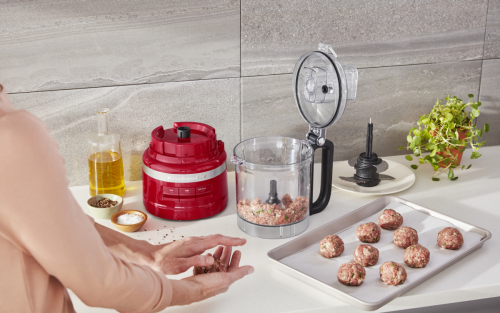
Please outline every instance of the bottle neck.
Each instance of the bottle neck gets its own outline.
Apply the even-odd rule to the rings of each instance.
[[[105,108],[105,109],[96,110],[97,118],[98,134],[101,135],[107,135],[108,133],[108,115],[109,109]]]

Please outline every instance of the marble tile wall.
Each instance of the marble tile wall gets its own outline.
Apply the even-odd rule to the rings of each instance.
[[[86,1],[43,0],[32,2],[5,0],[0,6],[0,80],[15,105],[40,117],[49,127],[66,159],[68,174],[72,185],[87,185],[86,135],[95,129],[94,108],[105,106],[111,108],[110,127],[121,136],[127,180],[141,179],[141,156],[148,143],[151,130],[160,125],[170,128],[173,122],[183,120],[199,121],[215,126],[220,139],[225,141],[228,155],[239,140],[261,135],[283,135],[303,138],[308,127],[300,116],[293,99],[291,75],[295,61],[303,54],[315,50],[318,42],[332,44],[342,63],[355,65],[359,70],[358,98],[348,105],[341,120],[328,129],[328,136],[336,145],[336,161],[355,156],[363,149],[366,123],[371,116],[375,124],[375,151],[382,156],[406,153],[396,148],[405,144],[406,134],[421,114],[427,113],[436,99],[451,94],[463,97],[472,92],[483,104],[478,124],[490,123],[490,133],[484,136],[488,145],[500,145],[500,93],[500,0],[337,0],[333,1],[265,0],[175,0],[166,2],[158,0]]]
[[[228,0],[203,1],[197,0],[141,0],[105,1],[94,0],[84,1],[46,0],[31,2],[8,0],[2,2],[0,10],[0,72],[6,88],[11,92],[19,92],[111,86],[231,77],[240,77],[240,6],[238,1]]]
[[[59,144],[62,153],[65,157],[68,176],[73,185],[88,185],[87,136],[97,131],[97,121],[93,110],[104,107],[109,108],[109,131],[120,134],[126,180],[142,180],[142,154],[149,145],[152,129],[162,125],[166,128],[171,128],[174,122],[185,121],[194,121],[204,123],[215,127],[218,138],[223,140],[227,148],[233,147],[239,142],[240,114],[239,78],[228,78],[227,79],[205,80],[126,86],[79,89],[19,94],[10,95],[11,101],[19,108],[32,112],[43,120],[48,126],[53,136]]]
[[[500,58],[500,0],[490,0],[488,8],[487,23],[485,38],[484,59],[489,59]]]
[[[385,0],[313,1],[290,0],[243,0],[241,9],[242,75],[247,76],[287,73],[292,73],[295,62],[301,54],[316,49],[319,41],[332,45],[342,61],[360,68],[482,59],[488,3],[486,0],[457,1],[453,0],[425,1],[403,0],[397,1]]]
[[[483,139],[486,140],[487,145],[500,145],[500,98],[500,59],[483,60],[483,71],[482,75],[480,101],[483,103],[480,108],[481,114],[478,118],[478,124],[482,125],[487,122],[490,126],[490,132],[483,135]]]

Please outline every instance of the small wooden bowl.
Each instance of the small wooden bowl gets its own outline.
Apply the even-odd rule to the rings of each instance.
[[[111,221],[114,225],[115,227],[124,232],[134,232],[141,228],[144,224],[148,218],[146,214],[141,211],[135,210],[123,210],[112,215],[111,217]],[[125,213],[139,215],[143,217],[143,220],[140,222],[135,224],[127,225],[119,224],[118,221],[118,217],[123,214],[127,214]]]

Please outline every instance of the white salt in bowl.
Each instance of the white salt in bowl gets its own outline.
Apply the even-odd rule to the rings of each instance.
[[[110,219],[112,215],[120,211],[123,204],[123,200],[120,196],[112,194],[100,194],[90,198],[87,202],[87,205],[91,214],[94,218],[101,219]],[[101,199],[108,199],[112,201],[117,201],[118,203],[114,206],[107,208],[98,208],[93,206]]]
[[[124,210],[114,214],[111,217],[111,221],[114,225],[117,228],[122,231],[127,232],[134,232],[141,228],[143,226],[147,219],[147,215],[141,211],[135,210]],[[127,225],[119,224],[118,221],[118,217],[123,214],[128,214],[134,214],[139,215],[143,217],[143,219],[141,222],[134,224]]]

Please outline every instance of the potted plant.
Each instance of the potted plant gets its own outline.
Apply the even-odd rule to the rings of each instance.
[[[437,100],[434,106],[428,115],[422,115],[417,123],[417,127],[411,128],[407,137],[407,150],[411,150],[414,157],[417,157],[420,164],[430,163],[436,173],[432,177],[432,181],[439,181],[438,174],[442,172],[446,173],[450,180],[455,180],[459,178],[455,174],[454,169],[459,167],[463,153],[468,143],[472,149],[471,159],[476,159],[480,157],[479,148],[485,144],[485,141],[479,142],[484,132],[489,132],[489,126],[486,122],[483,129],[477,128],[473,120],[480,115],[480,110],[481,102],[472,102],[473,94],[468,94],[469,101],[466,103],[456,97],[446,96],[446,103],[442,104],[442,100]],[[414,161],[412,155],[406,155],[405,158],[410,161]],[[469,169],[472,165],[462,165],[461,169]],[[410,166],[416,170],[419,166],[414,164]],[[423,156],[426,151],[430,153]]]

